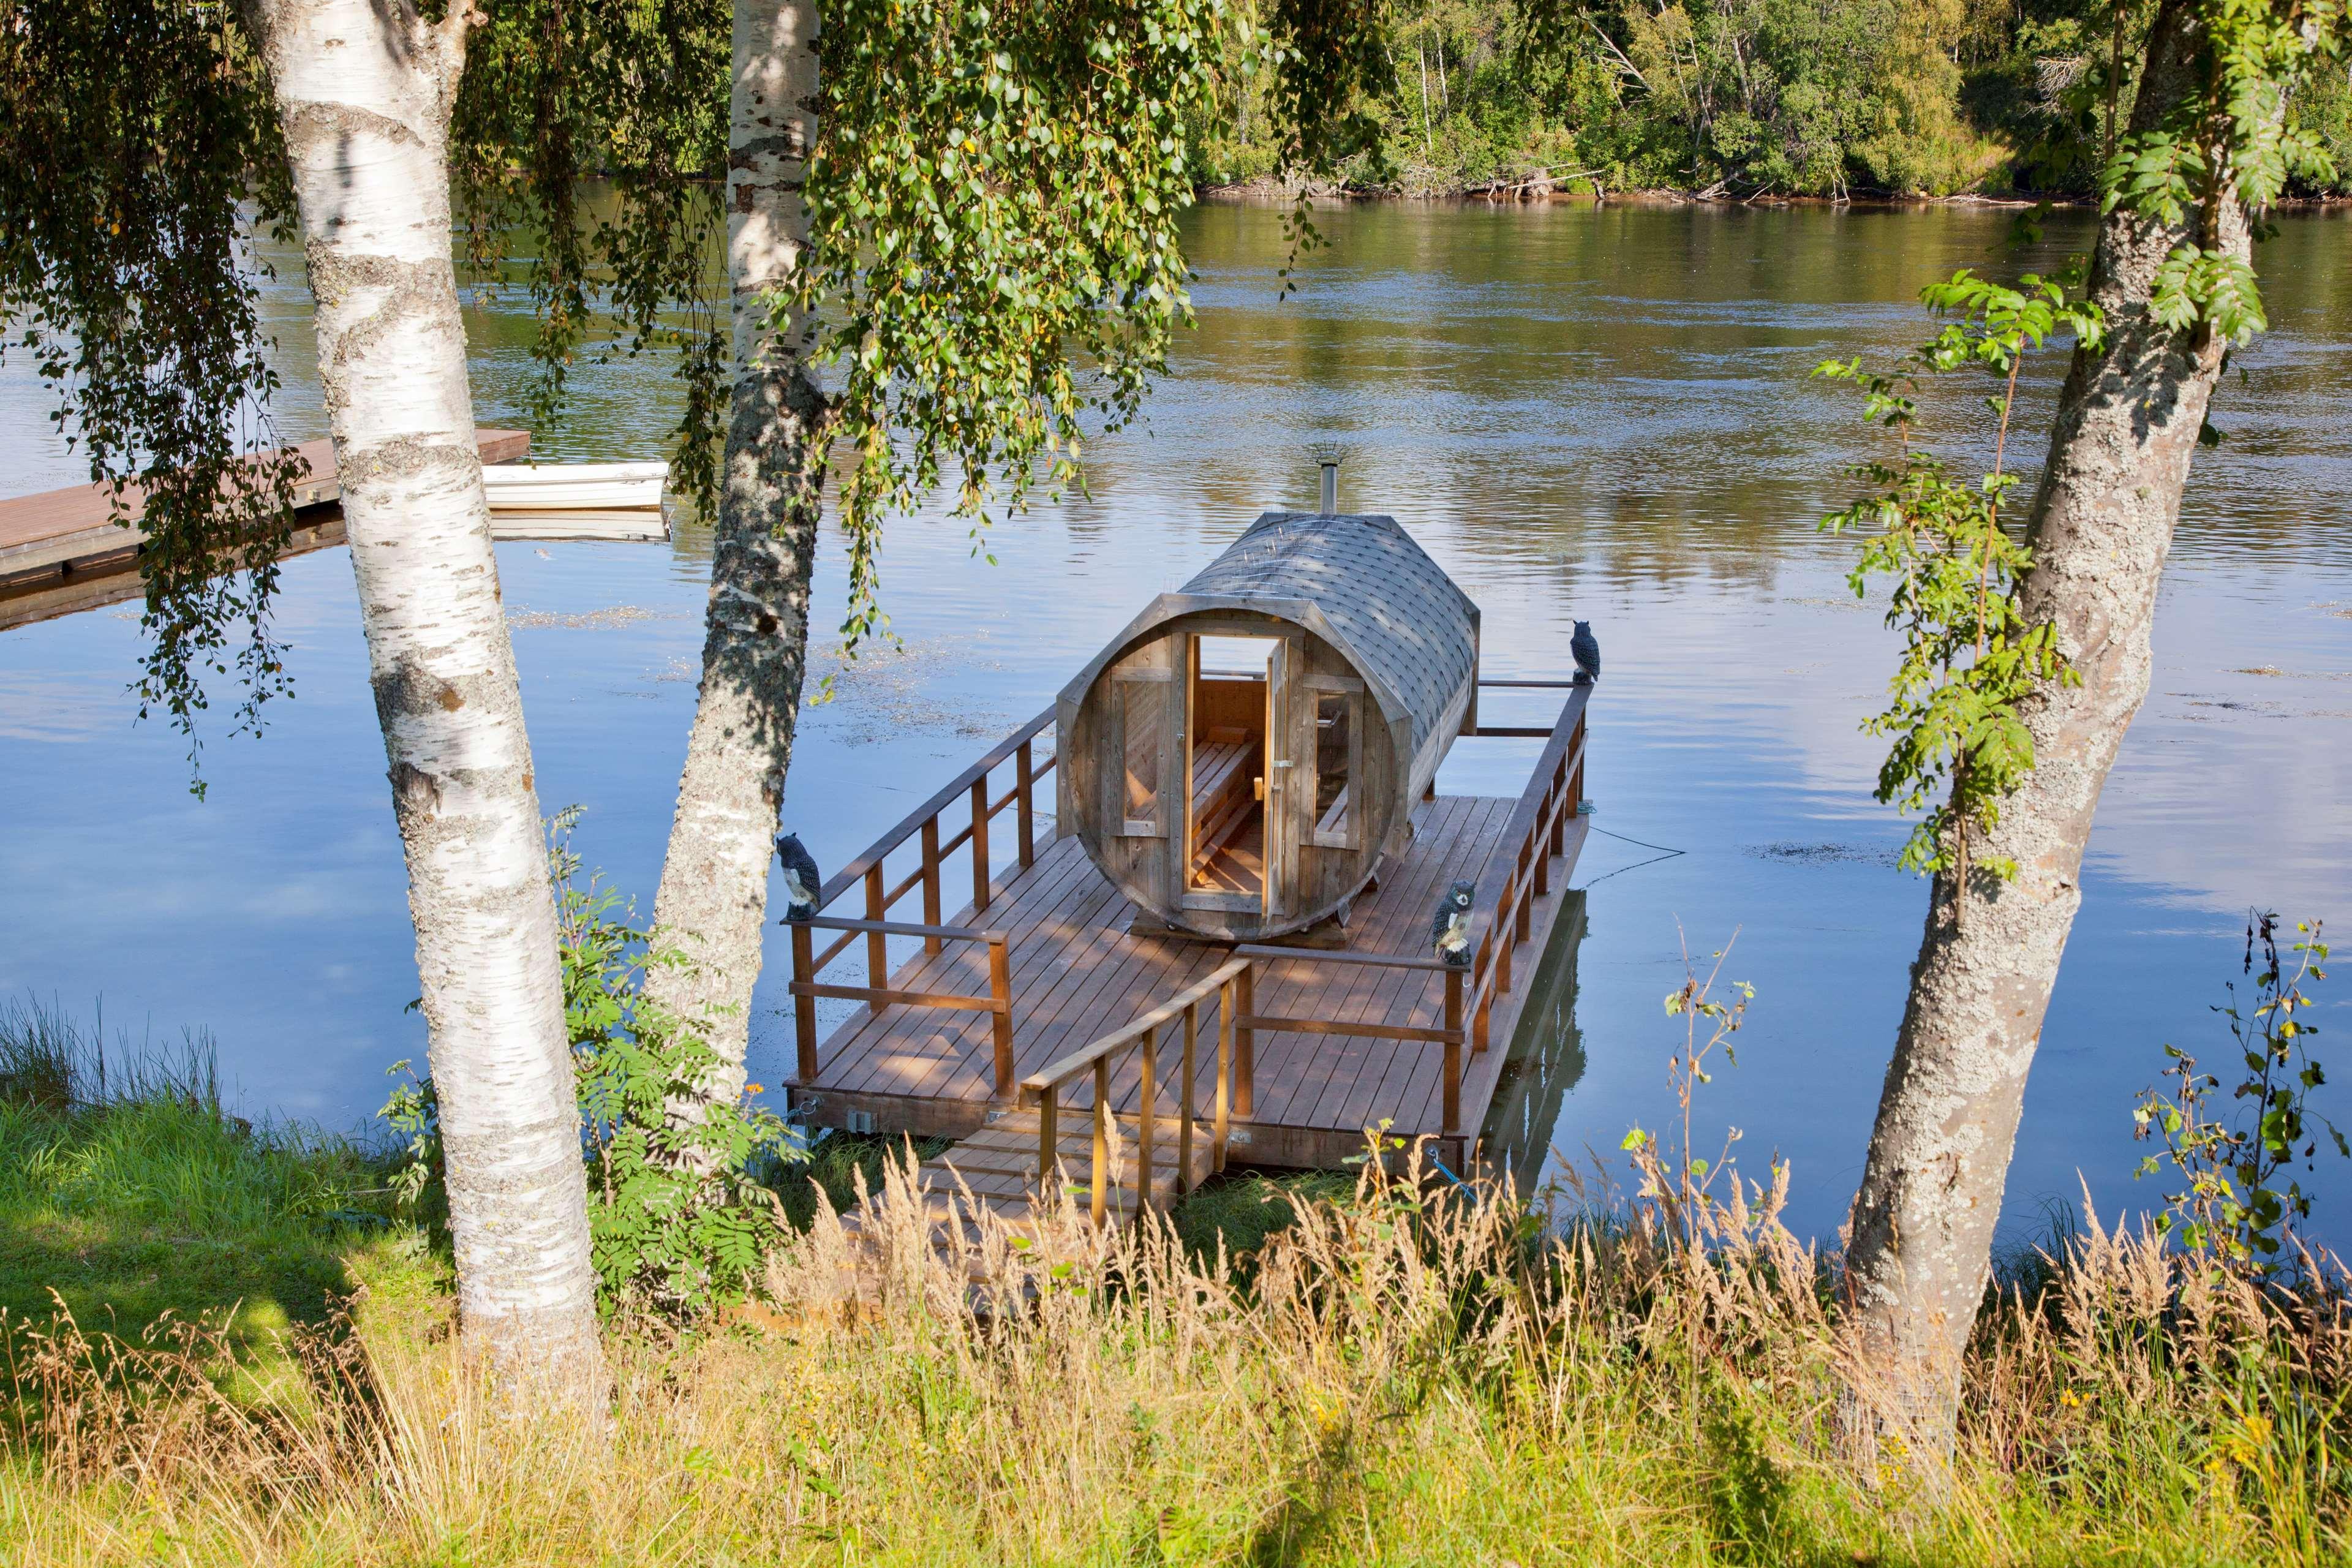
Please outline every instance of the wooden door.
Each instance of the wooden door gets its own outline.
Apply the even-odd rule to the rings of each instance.
[[[1291,881],[1288,870],[1295,858],[1291,847],[1297,749],[1286,724],[1291,705],[1288,689],[1290,644],[1286,637],[1273,642],[1267,668],[1264,745],[1266,782],[1262,826],[1262,912],[1270,919],[1288,910]]]
[[[1160,907],[1166,907],[1179,887],[1185,831],[1183,789],[1187,749],[1182,742],[1183,683],[1174,667],[1177,639],[1164,636],[1138,648],[1110,671],[1104,816],[1109,842]]]

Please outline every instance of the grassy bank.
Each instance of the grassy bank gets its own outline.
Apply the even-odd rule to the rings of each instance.
[[[973,1318],[961,1283],[909,1229],[890,1237],[887,1283],[866,1301],[840,1289],[845,1244],[828,1224],[778,1254],[764,1298],[720,1330],[691,1336],[614,1334],[617,1418],[608,1449],[580,1432],[496,1416],[453,1339],[441,1290],[363,1289],[345,1334],[310,1339],[277,1364],[271,1399],[213,1399],[199,1372],[229,1352],[208,1340],[110,1360],[67,1335],[40,1342],[50,1415],[13,1430],[0,1470],[0,1556],[30,1563],[1582,1563],[1600,1561],[1802,1561],[1806,1563],[2315,1563],[2343,1555],[2343,1316],[2179,1291],[2157,1247],[2092,1236],[2036,1298],[2005,1306],[1979,1342],[1958,1466],[1946,1477],[1861,1486],[1829,1441],[1840,1366],[1805,1257],[1766,1226],[1691,1261],[1635,1225],[1534,1248],[1508,1208],[1423,1207],[1396,1190],[1302,1209],[1264,1245],[1251,1289],[1170,1237],[1152,1247],[1098,1240],[1076,1222],[1045,1240],[1045,1294],[1031,1311]],[[360,1247],[345,1263],[367,1285],[386,1254]]]
[[[495,1415],[454,1337],[447,1289],[412,1234],[335,1214],[373,1168],[351,1146],[253,1130],[171,1089],[102,1107],[10,1106],[1,1216],[12,1312],[56,1279],[83,1325],[11,1323],[13,1416],[0,1458],[0,1561],[65,1564],[1006,1563],[2315,1563],[2343,1556],[2347,1500],[2340,1465],[2352,1324],[2336,1297],[2267,1298],[2186,1278],[2154,1242],[2087,1231],[2053,1260],[2030,1259],[1978,1339],[1956,1467],[1925,1480],[1893,1462],[1866,1487],[1832,1437],[1843,1366],[1819,1260],[1777,1226],[1769,1193],[1711,1214],[1704,1249],[1678,1248],[1641,1208],[1539,1216],[1506,1203],[1420,1196],[1416,1183],[1234,1180],[1206,1190],[1153,1238],[1099,1238],[1075,1215],[1024,1248],[997,1235],[972,1258],[944,1265],[911,1224],[877,1226],[883,1265],[855,1292],[838,1226],[783,1237],[758,1300],[701,1333],[614,1330],[617,1417],[607,1447],[580,1434]],[[965,1270],[1035,1285],[1034,1306],[975,1313]],[[126,1347],[96,1331],[166,1310],[207,1330]],[[879,1151],[845,1142],[829,1154],[825,1186],[852,1185]]]
[[[366,1268],[383,1279],[414,1276],[418,1289],[437,1289],[443,1272],[426,1247],[394,1225],[383,1192],[386,1161],[362,1145],[291,1127],[257,1126],[222,1109],[208,1041],[199,1035],[162,1048],[81,1027],[55,1008],[14,1001],[0,1005],[0,1336],[13,1354],[27,1328],[62,1318],[130,1342],[168,1337],[171,1324],[204,1323],[238,1376],[281,1368],[289,1334],[330,1322]]]

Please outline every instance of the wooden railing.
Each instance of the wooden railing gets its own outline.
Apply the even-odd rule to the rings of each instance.
[[[1470,1035],[1474,1051],[1486,1050],[1493,1004],[1513,985],[1513,948],[1528,938],[1534,900],[1550,892],[1550,860],[1563,852],[1567,824],[1584,798],[1585,715],[1592,687],[1560,680],[1482,679],[1482,687],[1570,690],[1551,729],[1480,726],[1474,733],[1483,735],[1547,736],[1547,743],[1474,896]]]
[[[1055,720],[1050,707],[979,759],[826,881],[817,899],[817,918],[792,924],[798,1083],[814,1087],[819,1074],[816,999],[823,997],[865,1001],[876,1016],[893,1005],[991,1011],[994,1016],[994,1092],[1000,1100],[1014,1094],[1008,947],[1002,932],[942,924],[943,873],[950,857],[969,846],[974,913],[986,911],[993,895],[990,824],[1010,806],[1015,812],[1016,863],[1024,869],[1035,862],[1037,784],[1058,764],[1058,753],[1038,760],[1034,742]],[[895,991],[891,987],[888,938],[920,937],[925,953],[938,954],[950,940],[989,943],[990,996]],[[867,983],[862,987],[823,984],[819,974],[863,935]],[[916,864],[894,884],[888,879],[887,858],[911,839],[919,840]],[[824,910],[858,886],[864,889],[863,909],[856,918],[828,916]],[[890,909],[919,889],[923,904],[920,922],[891,921]],[[959,801],[969,801],[969,816],[961,827],[942,839],[940,817]],[[1013,780],[1003,795],[991,798],[991,773],[1009,760],[1013,763]],[[820,952],[814,946],[816,929],[843,933]]]
[[[813,1084],[818,1073],[813,1003],[815,998],[862,1000],[877,1015],[891,1005],[992,1013],[995,1079],[1000,1096],[1008,1092],[1013,1068],[1008,935],[1000,931],[917,923],[820,916],[791,924],[795,979],[790,988],[795,1001],[800,1082]],[[988,945],[989,995],[900,991],[877,982],[865,986],[829,984],[801,977],[816,973],[823,961],[813,956],[814,931],[833,930],[846,933],[826,951],[830,958],[862,932],[876,941],[893,935],[922,937],[930,945],[950,941],[983,942]],[[887,982],[887,958],[882,972]]]
[[[1464,1022],[1465,966],[1447,964],[1439,958],[1255,945],[1235,947],[1234,957],[1252,961],[1253,968],[1242,977],[1242,1013],[1236,1019],[1238,1077],[1242,1085],[1243,1114],[1248,1114],[1255,1036],[1257,1029],[1433,1043],[1444,1047],[1441,1132],[1448,1137],[1459,1133],[1465,1032]],[[1279,963],[1374,967],[1441,973],[1444,977],[1443,1026],[1305,1018],[1262,1014],[1255,1011],[1255,965]]]
[[[1106,1217],[1109,1180],[1110,1083],[1114,1059],[1132,1049],[1141,1052],[1134,1192],[1138,1215],[1151,1206],[1158,1130],[1158,1074],[1160,1031],[1181,1016],[1182,1022],[1181,1070],[1178,1077],[1177,1184],[1180,1194],[1190,1178],[1196,1119],[1194,1100],[1200,1007],[1213,993],[1219,994],[1218,1058],[1214,1093],[1211,1170],[1224,1169],[1234,1096],[1235,1030],[1238,1014],[1247,1007],[1234,994],[1250,973],[1250,961],[1235,956],[1175,997],[1116,1031],[1052,1063],[1021,1081],[1022,1102],[1039,1105],[1039,1180],[1042,1186],[1053,1183],[1057,1162],[1059,1101],[1062,1090],[1082,1074],[1091,1072],[1093,1091],[1091,1162],[1088,1177],[1090,1215],[1098,1226]]]

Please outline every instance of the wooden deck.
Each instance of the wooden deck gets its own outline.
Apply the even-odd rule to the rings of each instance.
[[[142,515],[140,486],[126,486],[119,521],[114,496],[106,486],[91,484],[0,500],[0,630],[135,596],[142,591],[136,566],[144,536],[136,526]],[[331,441],[320,439],[295,447],[309,470],[294,487],[295,525],[282,557],[297,555],[345,542]],[[484,463],[512,462],[529,455],[530,437],[527,431],[482,426],[476,435]]]
[[[1038,837],[1028,793],[1043,772],[1031,752],[1050,714],[1013,737],[826,885],[823,905],[864,886],[865,918],[821,917],[793,931],[801,1043],[792,1103],[811,1125],[966,1139],[925,1173],[942,1190],[961,1180],[1000,1210],[1024,1211],[1045,1149],[1041,1110],[1057,1116],[1052,1143],[1082,1186],[1094,1152],[1095,1082],[1107,1086],[1111,1209],[1132,1212],[1138,1145],[1157,1142],[1150,1185],[1160,1205],[1223,1163],[1325,1168],[1362,1152],[1369,1129],[1431,1140],[1434,1154],[1458,1171],[1478,1161],[1480,1135],[1528,1000],[1549,994],[1538,973],[1568,895],[1567,883],[1586,834],[1581,802],[1585,688],[1572,688],[1555,727],[1472,731],[1550,740],[1521,798],[1439,796],[1417,806],[1411,846],[1353,910],[1343,950],[1246,947],[1130,932],[1134,909],[1097,871],[1076,838]],[[1478,884],[1475,965],[1449,972],[1430,954],[1429,922],[1441,891],[1458,879]],[[950,855],[974,849],[974,899],[948,923],[940,921],[941,873]],[[1001,868],[986,858],[988,820],[1017,806],[1023,852]],[[813,1008],[820,997],[865,1002],[819,1044]],[[866,986],[829,983],[827,966],[864,948]],[[973,803],[961,832],[943,839],[940,812],[961,798]],[[924,922],[894,924],[889,905],[920,892]],[[897,847],[921,846],[895,886],[884,865]],[[1019,778],[999,799],[989,772],[1017,756]],[[1180,1035],[1192,1036],[1189,1080]]]

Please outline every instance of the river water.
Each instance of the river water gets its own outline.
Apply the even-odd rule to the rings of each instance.
[[[1906,826],[1870,797],[1882,745],[1856,731],[1881,699],[1894,642],[1843,582],[1851,551],[1813,528],[1852,489],[1840,468],[1870,449],[1849,395],[1805,378],[1828,355],[1893,355],[1930,330],[1915,290],[1957,267],[2050,266],[2088,237],[2084,220],[2061,218],[2034,253],[2008,252],[2006,216],[1979,211],[1374,205],[1330,212],[1294,297],[1276,300],[1285,248],[1273,210],[1216,204],[1190,218],[1200,318],[1139,426],[1092,447],[1089,492],[997,526],[991,566],[939,511],[892,524],[884,592],[905,649],[862,661],[805,721],[785,816],[826,866],[837,865],[1052,694],[1152,594],[1179,584],[1268,504],[1312,503],[1317,442],[1343,445],[1342,506],[1400,517],[1481,603],[1489,675],[1562,673],[1572,618],[1594,622],[1607,670],[1592,707],[1586,924],[1535,1097],[1553,1146],[1576,1161],[1671,1114],[1664,996],[1681,982],[1683,943],[1757,988],[1748,1025],[1694,1113],[1706,1152],[1734,1125],[1747,1167],[1791,1161],[1794,1223],[1825,1237],[1838,1226],[1857,1178],[1924,908],[1924,885],[1893,865]],[[2342,915],[2352,841],[2352,382],[2338,346],[2352,331],[2352,270],[2340,218],[2291,217],[2262,256],[2274,330],[2239,359],[2214,417],[2228,441],[2198,459],[2158,617],[2157,681],[2106,792],[2085,873],[2085,896],[2033,1078],[2004,1221],[2020,1239],[2088,1185],[2103,1213],[2145,1203],[2129,1111],[2170,1041],[2221,1059],[2221,1002],[2251,904],[2304,918]],[[136,616],[121,605],[0,634],[0,992],[36,993],[141,1036],[207,1028],[247,1109],[352,1128],[381,1100],[387,1063],[423,1053],[403,879],[346,556],[337,550],[290,562],[279,616],[299,687],[259,741],[209,738],[206,799],[192,798],[180,739],[131,717]],[[620,887],[651,896],[692,708],[708,544],[689,525],[672,544],[511,543],[499,547],[544,805],[584,806],[578,847]],[[656,456],[675,406],[663,366],[590,367],[563,425],[536,433],[542,457]],[[26,493],[82,478],[25,371],[0,372],[0,493]],[[483,421],[520,422],[528,316],[515,299],[491,296],[469,318]],[[321,431],[298,283],[272,294],[284,323],[289,437]],[[1457,747],[1444,788],[1516,794],[1535,743],[1486,741]],[[753,1077],[775,1081],[789,1055],[777,947],[754,1009]],[[1958,459],[1982,463],[1991,442],[1972,386],[1937,398]],[[2038,463],[2059,356],[2029,372],[2016,456]],[[2351,1237],[2352,1172],[2320,1167],[2320,1235]],[[817,588],[824,615],[841,602],[840,542],[828,535]],[[2343,1038],[2340,982],[2321,1045]]]

